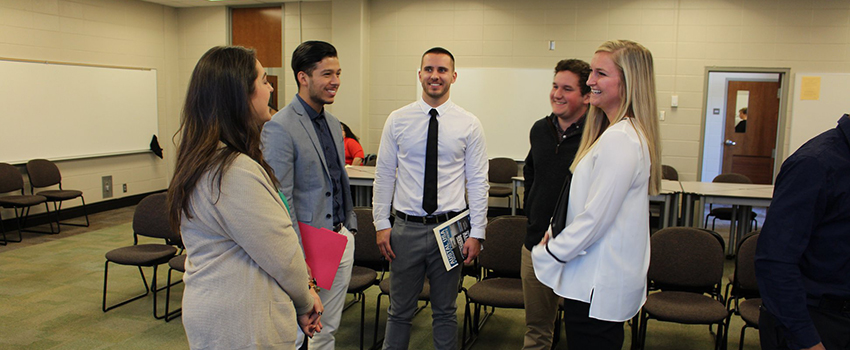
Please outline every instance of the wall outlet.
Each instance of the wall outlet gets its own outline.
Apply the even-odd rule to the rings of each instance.
[[[127,185],[126,183],[122,185],[123,189],[123,193],[127,193],[128,191]]]
[[[102,187],[103,197],[101,198],[109,198],[113,197],[113,183],[112,176],[110,175],[108,176],[103,176],[102,179]]]

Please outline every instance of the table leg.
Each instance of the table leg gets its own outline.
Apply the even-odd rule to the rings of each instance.
[[[512,183],[512,187],[511,204],[510,203],[511,209],[511,214],[512,216],[516,215],[516,210],[517,204],[516,206],[517,200],[516,201],[517,193],[517,181],[513,179]]]
[[[736,205],[732,205],[732,215],[730,225],[730,229],[729,240],[727,243],[727,256],[734,256],[735,254],[737,244],[736,243],[738,239],[738,234],[740,223],[740,207]]]
[[[665,195],[664,207],[662,211],[662,223],[661,228],[665,228],[670,226],[670,213],[672,205],[671,204],[672,200],[671,199],[671,195]]]

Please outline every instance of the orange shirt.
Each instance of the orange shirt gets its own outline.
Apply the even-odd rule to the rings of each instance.
[[[365,156],[364,152],[361,145],[355,139],[346,137],[344,138],[345,160],[346,165],[352,165],[353,159],[356,158],[364,158]]]

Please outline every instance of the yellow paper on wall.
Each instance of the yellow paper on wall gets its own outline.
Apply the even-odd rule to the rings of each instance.
[[[801,84],[801,94],[800,96],[801,100],[819,100],[820,91],[821,83],[821,77],[817,76],[803,76]]]

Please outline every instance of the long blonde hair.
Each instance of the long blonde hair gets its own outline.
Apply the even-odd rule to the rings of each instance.
[[[620,103],[617,117],[610,120],[620,120],[625,117],[631,117],[634,125],[647,141],[651,164],[649,184],[649,195],[655,195],[660,191],[661,170],[660,157],[661,151],[659,125],[655,116],[657,109],[653,59],[650,51],[640,44],[626,40],[615,40],[603,43],[595,52],[609,52],[615,65],[619,68],[621,82],[619,91]],[[578,163],[589,151],[609,125],[609,119],[602,109],[591,105],[588,111],[580,145],[571,167],[573,171]]]

